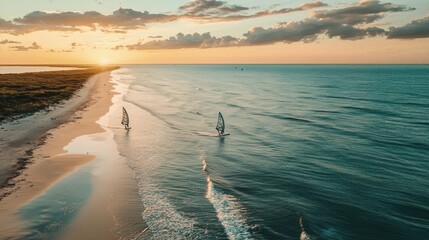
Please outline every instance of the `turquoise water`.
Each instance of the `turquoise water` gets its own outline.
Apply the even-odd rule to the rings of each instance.
[[[373,239],[427,239],[429,232],[429,66],[424,65],[206,65],[130,65],[122,68],[116,75],[118,81],[130,87],[124,98],[130,117],[132,130],[127,134],[121,129],[115,129],[115,140],[133,171],[138,182],[142,202],[146,209],[141,215],[150,227],[145,238],[162,239]],[[229,137],[222,138],[214,137],[218,111],[223,112]]]
[[[61,233],[72,221],[80,211],[80,207],[89,199],[92,190],[92,186],[90,182],[91,168],[87,166],[80,171],[68,176],[51,188],[45,193],[21,208],[19,212],[19,217],[24,220],[25,228],[25,233],[19,238],[28,240],[33,239],[58,239]]]

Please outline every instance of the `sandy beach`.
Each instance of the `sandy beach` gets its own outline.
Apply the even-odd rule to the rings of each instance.
[[[107,113],[112,103],[112,95],[113,83],[109,81],[111,72],[103,72],[92,77],[89,81],[94,81],[94,85],[90,90],[89,97],[82,107],[71,116],[65,123],[54,129],[49,131],[44,144],[34,150],[31,164],[17,177],[13,181],[15,185],[9,195],[0,201],[0,211],[2,215],[0,219],[0,236],[15,238],[27,234],[23,229],[23,224],[19,217],[20,208],[43,194],[67,176],[96,159],[98,157],[90,152],[76,154],[67,152],[64,148],[74,139],[80,136],[106,132],[96,121]],[[117,163],[111,163],[104,166],[110,170],[103,172],[111,176],[101,174],[98,178],[92,181],[94,191],[86,204],[92,205],[96,207],[85,207],[85,214],[82,221],[71,225],[81,227],[70,227],[63,238],[76,239],[76,235],[83,239],[88,239],[95,236],[103,236],[103,239],[117,239],[112,229],[117,228],[120,224],[118,219],[121,211],[126,211],[130,213],[132,221],[140,221],[139,213],[132,217],[137,211],[129,211],[129,207],[138,207],[138,201],[125,207],[115,207],[108,203],[118,201],[115,196],[125,198],[136,188],[129,170]],[[106,185],[109,189],[109,194],[106,194]],[[128,197],[128,199],[139,199],[136,197]],[[114,185],[109,184],[118,179]],[[119,185],[127,187],[121,189]],[[138,228],[135,232],[142,232]]]

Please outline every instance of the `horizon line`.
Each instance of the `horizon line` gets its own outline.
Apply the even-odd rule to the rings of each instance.
[[[126,65],[429,65],[429,63],[113,63],[109,64],[87,63],[29,63],[16,63],[18,64],[10,63],[0,64],[0,67],[5,66],[112,66],[119,65],[117,66]]]

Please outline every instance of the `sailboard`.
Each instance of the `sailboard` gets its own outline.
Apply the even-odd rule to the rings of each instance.
[[[123,113],[122,117],[122,121],[121,124],[124,125],[125,129],[128,130],[132,128],[130,127],[129,126],[129,117],[127,112],[125,108],[123,107],[122,106]]]
[[[218,119],[216,127],[217,132],[218,130],[219,137],[224,136],[231,135],[228,133],[223,132],[225,131],[225,122],[223,117],[220,111],[218,114]]]

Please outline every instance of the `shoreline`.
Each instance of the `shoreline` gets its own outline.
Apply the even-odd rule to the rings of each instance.
[[[22,232],[23,224],[18,215],[20,208],[40,196],[44,194],[53,186],[69,175],[94,161],[97,156],[88,154],[81,154],[67,153],[64,149],[72,140],[80,136],[106,132],[96,121],[107,113],[112,104],[113,88],[114,83],[110,82],[110,71],[93,75],[92,79],[96,78],[94,85],[89,92],[89,97],[82,106],[71,113],[71,117],[67,122],[63,123],[47,132],[47,136],[43,144],[34,149],[32,162],[17,176],[13,179],[14,185],[13,190],[5,197],[0,202],[0,211],[3,215],[0,219],[0,235],[16,237],[26,233]]]
[[[71,116],[77,111],[82,109],[87,101],[98,77],[98,73],[114,70],[118,68],[117,66],[112,66],[108,67],[95,67],[91,69],[60,71],[38,72],[29,72],[13,74],[0,74],[0,98],[3,99],[0,109],[0,150],[3,154],[0,157],[0,201],[8,192],[13,185],[11,179],[19,175],[19,173],[27,164],[31,162],[32,152],[35,148],[44,143],[48,131],[70,120]]]
[[[0,185],[0,202],[16,188],[14,179],[18,177],[27,166],[33,162],[34,150],[44,144],[51,134],[51,131],[71,121],[75,121],[78,116],[79,112],[83,110],[89,103],[91,96],[100,75],[96,74],[88,78],[82,88],[77,91],[73,97],[62,104],[58,106],[53,106],[50,112],[40,111],[28,116],[13,121],[3,122],[1,125],[2,136],[0,138],[0,148],[4,154],[0,162],[0,170],[2,174]]]

